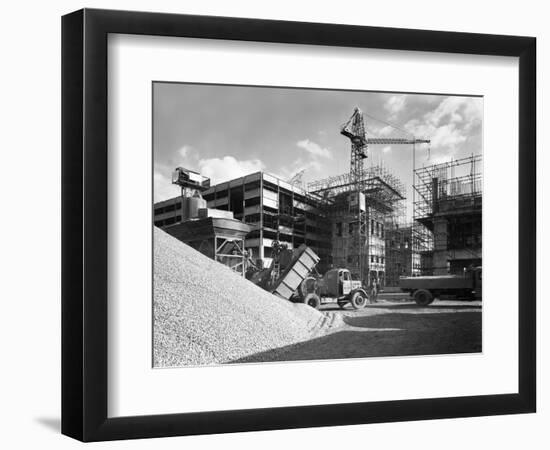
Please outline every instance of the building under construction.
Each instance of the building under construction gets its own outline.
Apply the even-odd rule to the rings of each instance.
[[[421,273],[438,275],[449,273],[461,273],[466,267],[481,265],[482,259],[482,159],[480,154],[440,164],[415,169],[414,234],[415,251],[421,256]]]
[[[156,203],[154,207],[154,225],[164,229],[169,234],[211,258],[227,266],[244,276],[245,274],[247,257],[245,247],[245,238],[251,231],[251,227],[242,221],[235,218],[233,213],[227,210],[209,208],[201,193],[210,188],[210,180],[196,172],[179,167],[173,172],[172,183],[181,187],[181,195],[177,197]]]
[[[387,267],[394,262],[387,259],[385,240],[385,235],[388,225],[397,222],[403,214],[404,186],[389,170],[380,166],[371,166],[362,170],[362,187],[360,193],[353,189],[350,174],[345,174],[313,182],[308,185],[308,192],[323,198],[319,206],[324,216],[330,218],[331,228],[331,262],[335,267],[347,267],[353,275],[369,283],[378,281],[381,285],[385,284]]]
[[[351,140],[350,172],[344,174],[312,182],[305,186],[285,181],[264,172],[258,172],[213,186],[209,185],[193,193],[207,204],[192,214],[182,214],[184,203],[172,198],[155,205],[155,225],[166,229],[174,235],[191,226],[182,222],[196,220],[200,217],[228,212],[232,219],[250,227],[242,244],[250,256],[263,266],[270,264],[273,241],[278,241],[293,249],[304,243],[313,249],[321,258],[318,268],[323,271],[333,267],[344,267],[365,284],[396,285],[400,276],[421,274],[421,263],[429,259],[421,260],[421,252],[436,261],[436,254],[429,236],[435,227],[429,223],[428,215],[420,215],[421,203],[415,204],[416,226],[405,225],[405,188],[402,182],[383,166],[365,166],[368,145],[421,144],[430,140],[394,138],[366,138],[363,112],[356,107],[351,118],[340,129],[341,134]],[[445,184],[443,178],[439,177],[439,191]],[[419,241],[420,232],[424,233],[426,241]],[[416,176],[428,180],[421,172],[417,171]],[[418,193],[423,192],[423,187],[417,186]],[[197,176],[193,171],[185,173]],[[430,207],[424,205],[425,213]],[[198,202],[190,199],[191,204]]]
[[[353,275],[366,281],[375,279],[383,286],[387,270],[394,271],[395,264],[401,264],[400,257],[386,256],[386,228],[393,227],[403,213],[404,186],[388,169],[378,166],[373,166],[363,170],[365,190],[358,196],[350,187],[350,176],[346,174],[310,183],[307,190],[264,172],[258,172],[203,189],[200,200],[196,191],[155,204],[155,224],[188,243],[206,246],[205,239],[209,239],[207,247],[211,248],[210,242],[216,236],[192,236],[199,229],[203,229],[208,217],[223,219],[224,226],[231,226],[232,230],[219,230],[224,238],[238,228],[234,222],[239,221],[248,227],[242,246],[259,265],[267,266],[271,263],[272,243],[278,241],[293,249],[304,243],[313,249],[320,257],[319,270],[324,271],[332,267],[347,267]]]
[[[386,225],[385,238],[385,248],[387,264],[386,265],[386,286],[398,286],[400,277],[405,276],[417,276],[421,274],[421,266],[420,253],[416,251],[414,242],[416,238],[415,231],[415,227],[410,223],[402,223],[394,222]]]
[[[309,246],[321,257],[320,269],[325,270],[331,263],[331,224],[322,207],[324,201],[320,196],[311,194],[302,188],[264,172],[258,172],[229,181],[210,187],[202,195],[210,208],[232,212],[235,218],[250,226],[251,230],[246,237],[245,246],[253,259],[261,261],[261,265],[270,265],[272,256],[272,245],[275,240],[291,248],[296,248],[302,244]]]

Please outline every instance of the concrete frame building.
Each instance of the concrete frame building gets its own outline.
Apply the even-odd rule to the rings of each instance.
[[[246,248],[254,257],[269,264],[271,260],[272,242],[276,240],[286,244],[291,248],[295,248],[302,244],[309,246],[321,257],[320,269],[328,268],[331,263],[331,221],[324,215],[320,206],[322,199],[311,195],[303,189],[264,172],[257,172],[252,174],[212,186],[202,194],[209,208],[232,211],[235,218],[248,224],[252,228],[245,241]]]
[[[388,224],[404,221],[404,185],[389,170],[382,166],[370,166],[362,170],[363,190],[359,195],[353,189],[353,184],[348,173],[313,182],[308,185],[308,191],[322,196],[324,200],[323,207],[332,223],[332,254],[334,266],[347,267],[352,274],[369,284],[377,281],[382,287],[386,285],[386,271],[390,263],[386,256],[385,231]]]
[[[414,251],[415,246],[414,242],[416,238],[414,231],[414,227],[410,223],[405,225],[391,224],[386,226],[385,240],[386,268],[386,284],[389,286],[398,286],[400,276],[417,276],[421,274],[421,261],[420,254]]]
[[[250,228],[244,240],[244,246],[254,260],[261,260],[265,266],[271,263],[272,242],[276,240],[294,249],[304,243],[320,256],[319,271],[323,272],[332,267],[345,267],[367,284],[375,280],[383,286],[390,282],[396,284],[394,276],[386,281],[386,272],[393,274],[398,270],[400,274],[412,275],[412,264],[403,264],[394,251],[387,254],[387,229],[402,212],[400,204],[404,201],[404,186],[387,170],[376,165],[365,170],[365,191],[357,199],[357,193],[349,189],[349,173],[311,183],[307,189],[291,184],[265,172],[258,172],[212,186],[202,192],[201,209],[208,207],[208,211],[227,212]],[[177,229],[177,224],[194,213],[187,211],[179,196],[155,204],[155,225],[172,232]],[[191,207],[200,200],[192,199],[187,202]],[[358,264],[361,256],[363,264]],[[362,245],[362,252],[357,250]]]
[[[423,256],[422,272],[437,275],[449,273],[460,273],[470,265],[479,266],[482,262],[482,163],[481,154],[446,163],[415,169],[415,188],[420,197],[414,206],[414,219],[420,228],[418,234],[424,237],[419,251]]]
[[[303,189],[264,172],[258,172],[212,186],[202,193],[204,207],[231,212],[234,218],[247,224],[250,228],[245,241],[245,247],[252,255],[252,259],[261,259],[266,265],[271,263],[272,242],[276,240],[294,249],[303,243],[313,249],[321,258],[319,270],[327,270],[332,263],[331,250],[332,225],[330,219],[326,217],[322,209],[322,199],[318,196],[311,195]],[[176,197],[155,204],[154,224],[165,229],[181,221],[184,216],[181,198]]]

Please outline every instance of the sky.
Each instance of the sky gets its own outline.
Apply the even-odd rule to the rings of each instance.
[[[416,145],[416,167],[444,162],[482,152],[483,97],[373,92],[173,83],[157,83],[153,87],[154,198],[156,202],[175,196],[180,192],[171,182],[171,171],[179,166],[200,172],[215,184],[262,170],[288,181],[297,171],[304,170],[303,181],[308,182],[349,171],[351,145],[349,139],[340,134],[340,127],[350,118],[356,105],[364,112],[368,137],[414,137],[431,139],[431,144]],[[369,145],[365,166],[382,164],[400,178],[407,188],[407,216],[411,215],[413,153],[411,145]]]

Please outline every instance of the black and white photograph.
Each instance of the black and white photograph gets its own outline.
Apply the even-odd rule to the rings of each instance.
[[[335,360],[355,358],[456,355],[482,352],[482,233],[484,96],[467,93],[454,94],[362,91],[153,81],[152,86],[153,232],[153,368],[166,368],[229,364]]]
[[[550,151],[544,151],[550,132],[540,112],[550,111],[550,30],[544,2],[529,0],[504,4],[466,0],[453,4],[433,0],[378,2],[339,2],[220,0],[189,2],[135,0],[30,2],[5,2],[2,27],[3,83],[2,220],[2,426],[0,449],[112,449],[333,450],[363,448],[420,450],[549,449],[550,389],[543,388],[550,371],[548,313],[550,258],[550,176]]]

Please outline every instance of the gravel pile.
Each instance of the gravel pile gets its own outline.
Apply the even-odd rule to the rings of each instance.
[[[227,363],[256,353],[304,341],[320,335],[334,325],[334,317],[328,316],[306,305],[292,303],[274,296],[249,282],[221,264],[210,259],[155,227],[154,239],[154,367],[162,367]]]

